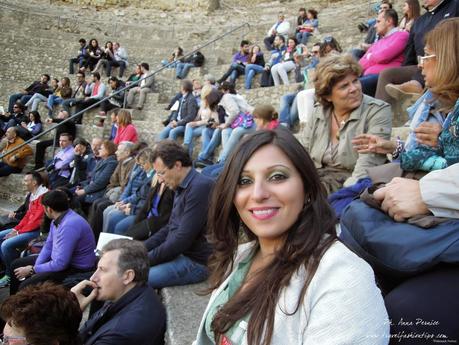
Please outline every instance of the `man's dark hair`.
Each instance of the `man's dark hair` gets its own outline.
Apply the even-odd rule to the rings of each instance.
[[[49,74],[44,74],[41,76],[45,76],[47,78],[47,82],[49,82],[51,77],[50,76]]]
[[[76,74],[77,76],[80,75],[84,77],[85,77],[85,73],[84,73],[80,71],[79,70]]]
[[[42,205],[45,206],[50,207],[53,211],[58,212],[64,212],[68,210],[69,208],[69,203],[68,198],[65,192],[58,190],[53,190],[49,192],[48,192],[43,195],[42,201]]]
[[[86,44],[86,40],[84,38],[80,38],[79,40],[79,44],[80,43]]]
[[[396,11],[391,8],[392,9],[385,10],[383,13],[384,18],[387,22],[388,19],[391,19],[394,26],[397,27],[398,25],[398,15]]]
[[[43,178],[41,174],[39,172],[31,171],[32,172],[28,172],[27,175],[31,175],[32,176],[32,180],[34,180],[37,184],[39,186],[43,184]]]
[[[97,78],[99,81],[101,78],[101,76],[99,72],[93,72],[92,75],[93,76]]]
[[[120,253],[118,259],[118,272],[120,276],[127,270],[131,269],[134,271],[135,275],[133,282],[139,283],[143,285],[147,283],[150,264],[149,263],[148,254],[145,245],[141,242],[133,240],[123,239],[116,239],[107,243],[102,250],[102,255],[110,251],[119,250]]]
[[[382,0],[381,3],[382,4],[387,4],[391,10],[393,8],[392,5],[392,3],[388,0]]]
[[[74,140],[73,139],[73,136],[71,134],[64,132],[65,133],[61,133],[59,136],[59,138],[63,136],[66,136],[69,140],[70,141]]]
[[[250,45],[250,41],[246,40],[242,40],[240,43],[240,47],[243,47],[245,45]]]
[[[157,158],[161,158],[167,168],[171,169],[177,161],[181,162],[182,166],[187,167],[192,165],[191,159],[187,151],[180,145],[175,141],[167,139],[159,142],[153,151],[153,158],[152,156],[153,163]]]
[[[277,38],[278,36],[280,40],[285,44],[285,37],[282,35],[277,35]]]
[[[86,147],[87,148],[91,147],[90,146],[89,142],[87,141],[83,138],[77,137],[79,138],[76,138],[73,142],[73,146],[80,145],[82,145]]]
[[[306,10],[303,6],[302,8],[299,8],[298,12],[306,12]]]
[[[181,82],[181,86],[184,90],[184,91],[189,93],[193,91],[193,85],[191,81],[187,79]]]
[[[145,62],[144,62],[139,65],[145,69],[145,70],[149,71],[149,64]]]
[[[223,91],[229,91],[229,93],[234,94],[236,94],[235,85],[233,82],[225,81],[221,84],[220,89]]]

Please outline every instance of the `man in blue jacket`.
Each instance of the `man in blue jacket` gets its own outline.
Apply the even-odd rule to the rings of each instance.
[[[101,258],[96,271],[89,280],[82,281],[71,290],[76,296],[83,311],[93,300],[104,301],[104,306],[91,317],[80,330],[80,337],[85,345],[100,345],[104,344],[117,345],[162,345],[164,341],[164,334],[166,326],[166,316],[165,311],[154,290],[147,286],[148,271],[149,267],[146,249],[142,243],[125,239],[111,240],[103,249]],[[91,292],[87,297],[82,293],[86,288],[92,288]]]
[[[192,168],[192,162],[187,151],[174,141],[165,140],[157,144],[153,154],[153,165],[160,182],[164,182],[166,186],[175,191],[175,196],[172,211],[168,223],[144,242],[147,249],[151,267],[149,272],[148,283],[152,288],[160,288],[168,286],[192,284],[205,280],[208,275],[207,260],[211,250],[205,237],[206,229],[206,220],[210,196],[214,181],[205,177]]]

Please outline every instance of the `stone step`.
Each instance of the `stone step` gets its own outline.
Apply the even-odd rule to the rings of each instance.
[[[165,339],[166,345],[187,345],[192,343],[197,334],[202,316],[209,301],[210,295],[200,296],[197,292],[201,294],[207,287],[207,283],[201,283],[192,285],[171,287],[165,288],[161,290],[160,294],[167,313],[167,329]]]

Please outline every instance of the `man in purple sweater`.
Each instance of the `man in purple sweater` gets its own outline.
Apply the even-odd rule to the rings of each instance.
[[[15,294],[17,290],[29,285],[40,283],[46,281],[53,281],[59,283],[71,275],[81,273],[93,271],[95,267],[95,255],[94,251],[96,246],[95,239],[91,228],[85,219],[69,208],[67,196],[63,191],[55,190],[44,194],[42,201],[47,216],[52,219],[49,235],[43,248],[38,256],[30,256],[15,260],[12,264],[12,270],[14,274],[11,279],[10,294]]]
[[[232,59],[232,63],[227,71],[217,82],[221,84],[224,81],[228,80],[233,83],[234,83],[237,78],[245,73],[245,65],[247,64],[250,50],[250,42],[247,40],[242,40],[240,44],[240,49],[237,53],[233,55]]]

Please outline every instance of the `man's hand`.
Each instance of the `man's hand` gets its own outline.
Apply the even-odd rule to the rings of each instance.
[[[418,143],[420,144],[427,145],[435,148],[438,144],[438,137],[442,130],[442,126],[440,124],[436,123],[423,122],[414,130],[416,137]]]
[[[382,202],[381,208],[391,216],[396,221],[401,222],[413,216],[428,214],[429,210],[422,199],[419,181],[410,179],[396,177],[384,187],[378,190],[374,193],[374,197]]]
[[[46,121],[46,123],[50,124],[54,121],[50,118],[47,118]]]
[[[177,127],[177,121],[174,120],[170,122],[170,127],[174,128]]]
[[[11,211],[10,213],[9,211],[8,218],[13,219],[16,217],[16,212]]]
[[[80,188],[77,188],[75,192],[75,193],[77,196],[81,196],[85,195],[85,193],[84,189]]]
[[[15,275],[19,280],[24,279],[32,275],[33,271],[33,266],[31,265],[27,265],[29,266],[20,267],[15,269],[14,271]]]
[[[88,280],[83,281],[71,288],[71,292],[76,296],[80,306],[80,308],[83,312],[91,302],[97,297],[98,293],[98,291],[95,283]],[[86,288],[91,288],[93,289],[89,295],[87,297],[83,295],[83,290]]]
[[[125,214],[125,215],[129,216],[131,213],[131,204],[129,203],[127,204],[126,204],[124,208],[123,209],[123,210]]]

